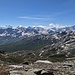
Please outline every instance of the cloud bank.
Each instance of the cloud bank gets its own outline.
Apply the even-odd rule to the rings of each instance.
[[[54,28],[58,28],[56,29],[68,27],[72,25],[63,25],[51,23],[50,24],[46,26],[47,25],[42,25],[32,26],[35,27],[39,27],[47,29]]]

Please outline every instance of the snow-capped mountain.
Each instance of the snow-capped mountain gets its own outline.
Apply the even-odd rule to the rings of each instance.
[[[14,42],[20,40],[24,38],[29,37],[40,35],[48,35],[58,32],[62,33],[60,32],[65,31],[75,31],[75,26],[63,27],[58,27],[60,28],[54,27],[45,27],[47,28],[43,27],[38,27],[40,26],[36,27],[25,27],[27,28],[23,27],[19,27],[19,26],[15,28],[14,28],[11,26],[8,26],[4,27],[0,27],[0,43],[3,44]],[[58,39],[58,37],[56,37],[56,35],[56,34],[52,36]]]
[[[71,56],[75,56],[75,50],[74,52],[75,48],[75,26],[71,26],[67,27],[59,28],[52,27],[54,28],[50,28],[36,27],[26,27],[28,28],[23,27],[11,28],[13,27],[5,28],[0,28],[0,41],[1,45],[0,46],[0,50],[6,51],[10,51],[25,50],[39,50],[36,55],[40,55],[38,56],[42,57],[47,55],[47,57],[54,55],[64,54],[66,57]]]

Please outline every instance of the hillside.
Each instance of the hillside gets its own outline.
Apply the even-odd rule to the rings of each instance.
[[[14,43],[9,44],[5,45],[0,45],[0,49],[4,51],[8,51],[12,52],[12,51],[25,50],[36,50],[40,49],[45,46],[48,45],[52,44],[52,42],[53,44],[52,39],[55,43],[56,42],[58,41],[54,38],[51,39],[51,36],[49,35],[40,35],[42,36],[37,36],[26,38],[23,39]]]
[[[52,55],[63,54],[67,57],[70,56],[74,56],[75,54],[75,26],[71,26],[73,27],[69,27],[61,28],[52,32],[51,33],[48,29],[47,31],[48,33],[47,34],[43,34],[41,33],[37,35],[36,34],[36,33],[31,36],[29,35],[25,35],[21,38],[19,38],[19,40],[9,43],[5,44],[1,44],[0,46],[0,50],[3,51],[4,51],[8,52],[6,51],[10,52],[19,51],[26,50],[30,50],[37,51],[38,49],[38,54],[39,52],[40,56]],[[39,32],[42,32],[46,30],[42,28],[39,28],[39,31],[38,28],[32,28],[30,27],[25,29],[28,31],[24,33],[32,33],[35,29]],[[23,27],[22,29],[24,29]],[[5,35],[4,37],[6,37]]]

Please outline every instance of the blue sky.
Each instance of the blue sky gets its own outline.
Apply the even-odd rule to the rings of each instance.
[[[75,0],[0,0],[0,26],[9,25],[10,25],[15,27],[20,25],[27,26],[32,26],[43,25],[47,26],[51,23],[62,25],[75,25]]]

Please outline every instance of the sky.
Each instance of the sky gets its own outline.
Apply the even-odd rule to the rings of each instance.
[[[18,26],[40,26],[38,25],[43,26],[41,25],[46,26],[51,25],[51,24],[55,25],[59,24],[57,25],[75,25],[75,0],[0,0],[0,26],[10,25],[15,27]]]

